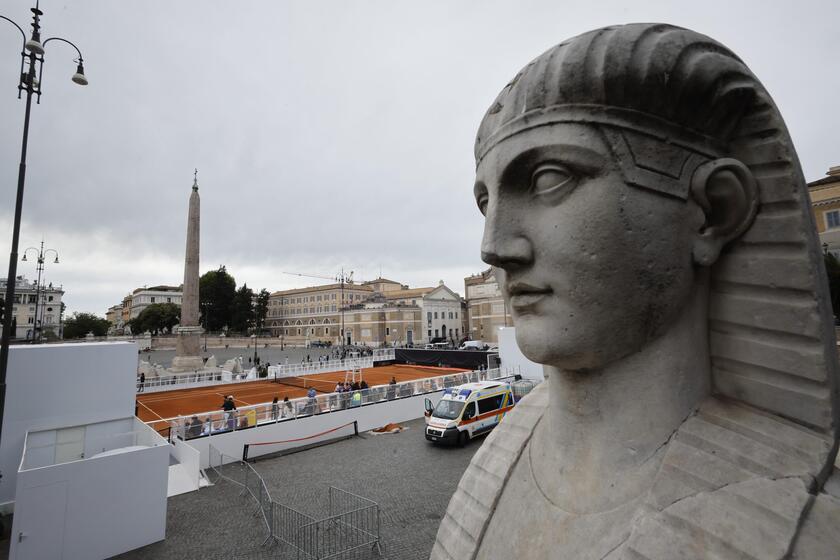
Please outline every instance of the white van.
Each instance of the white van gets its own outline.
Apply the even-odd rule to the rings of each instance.
[[[478,340],[467,340],[462,343],[459,348],[461,350],[484,350],[485,345],[482,341]]]
[[[433,407],[430,399],[425,399],[426,415],[426,439],[433,442],[445,442],[463,445],[470,439],[486,433],[494,428],[514,405],[514,396],[509,383],[496,381],[480,381],[445,389],[440,401]]]

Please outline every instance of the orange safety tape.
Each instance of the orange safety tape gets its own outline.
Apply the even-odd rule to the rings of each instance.
[[[293,442],[300,441],[317,437],[336,431],[344,427],[354,424],[354,422],[350,422],[343,425],[312,435],[293,439],[277,441],[270,442],[250,443],[245,445],[252,446],[269,445],[276,444]]]

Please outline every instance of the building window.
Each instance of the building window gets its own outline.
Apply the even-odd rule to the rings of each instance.
[[[301,330],[299,327],[297,330],[297,334],[299,335],[301,334]]]
[[[827,228],[830,229],[840,228],[840,210],[832,210],[830,211],[826,211],[825,214]]]
[[[455,337],[457,338],[459,335],[459,330],[457,327],[455,330]]]
[[[389,336],[390,334],[390,328],[388,327],[386,327],[386,336]]]
[[[431,312],[427,312],[427,318],[430,323],[432,319],[432,314]]]
[[[455,312],[454,316],[455,314],[455,317],[453,318],[457,319],[458,317],[458,312]]]
[[[431,338],[432,334],[432,332],[430,328],[428,331],[428,337]]]
[[[153,296],[149,299],[151,299],[151,303],[155,303],[155,299],[157,299]]]
[[[53,296],[49,296],[48,299],[49,302],[52,302],[53,300]]]
[[[449,314],[449,319],[453,319],[453,312],[450,311]]]
[[[167,303],[171,303],[171,297],[167,297]]]
[[[35,295],[29,295],[28,298],[28,303],[36,303],[37,300]]]

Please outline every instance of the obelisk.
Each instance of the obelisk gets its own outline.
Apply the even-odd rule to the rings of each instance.
[[[173,360],[171,371],[180,372],[199,370],[203,368],[203,360],[200,354],[200,345],[199,336],[202,332],[199,322],[199,251],[200,229],[200,201],[198,192],[197,173],[197,168],[194,177],[194,182],[189,202],[184,275],[180,325],[177,329],[176,355]]]

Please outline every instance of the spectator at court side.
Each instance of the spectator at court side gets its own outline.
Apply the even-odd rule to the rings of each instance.
[[[315,414],[317,405],[316,397],[317,395],[315,388],[310,387],[307,393],[308,400],[307,405],[307,414]]]
[[[144,391],[145,377],[145,373],[141,371],[139,379],[139,385],[138,392],[142,392]]]
[[[351,405],[349,406],[354,407],[360,406],[362,401],[361,392],[357,390],[355,390],[352,394]]]
[[[389,384],[387,392],[387,398],[388,400],[392,400],[395,398],[396,394],[396,382],[397,384],[395,377],[392,376],[392,378]]]
[[[289,396],[284,396],[282,417],[291,417],[293,412],[292,405],[288,397]]]
[[[278,401],[279,400],[276,395],[273,399],[271,407],[271,418],[273,421],[277,421],[279,417],[280,411],[280,407]]]
[[[356,391],[360,389],[360,385],[359,385],[358,381],[353,381],[351,385],[351,390]]]
[[[202,421],[202,424],[201,435],[209,435],[211,431],[212,427],[212,422],[209,417],[205,417]]]
[[[362,380],[359,385],[360,385],[360,389],[364,391],[369,389],[369,386],[365,380]]]
[[[201,435],[202,429],[202,424],[196,415],[191,417],[190,421],[187,425],[186,436],[188,439],[197,437]]]
[[[334,409],[338,406],[338,402],[340,395],[343,391],[343,386],[341,382],[337,382],[333,392],[330,396],[329,400],[330,402],[330,409]]]

